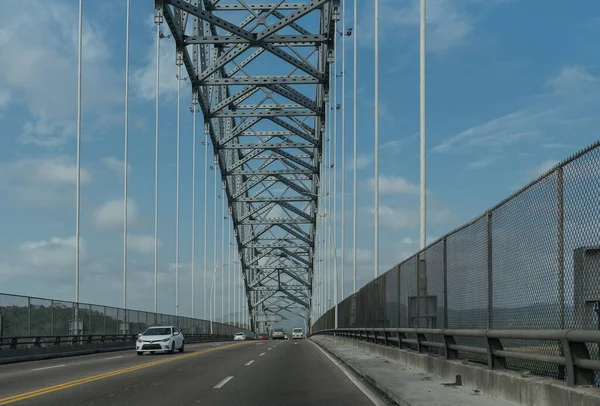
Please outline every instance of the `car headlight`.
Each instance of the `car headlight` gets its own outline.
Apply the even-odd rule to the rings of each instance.
[[[170,340],[171,338],[166,338],[160,341],[165,342],[171,341]]]
[[[142,341],[143,340],[139,339],[138,338],[137,343],[142,343]]]

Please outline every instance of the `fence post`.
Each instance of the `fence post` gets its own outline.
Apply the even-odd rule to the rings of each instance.
[[[417,282],[416,297],[415,310],[415,314],[413,315],[415,322],[411,323],[414,325],[409,325],[409,327],[416,328],[420,328],[420,291],[421,287],[420,272],[419,273],[420,268],[419,263],[420,265],[420,255],[416,253],[415,257],[416,261],[415,262],[415,267],[414,271]]]
[[[28,336],[31,336],[31,299],[32,298],[28,297]]]
[[[448,328],[448,305],[447,301],[448,297],[448,292],[447,279],[448,275],[447,268],[447,239],[445,236],[443,239],[443,286],[444,308],[444,324],[443,328],[446,329]]]
[[[493,231],[492,212],[488,210],[487,215],[487,254],[488,286],[488,307],[487,328],[491,329],[493,325],[493,235],[492,237]]]
[[[559,166],[556,170],[557,180],[557,260],[558,270],[557,274],[558,314],[558,328],[562,330],[565,329],[565,273],[564,250],[564,176],[563,167]],[[558,378],[564,381],[565,373],[565,368],[561,364],[558,368]],[[564,356],[564,350],[562,345],[560,348],[561,354],[559,354]]]
[[[572,387],[576,385],[594,385],[595,381],[594,376],[594,372],[595,371],[579,367],[577,363],[578,360],[589,360],[591,356],[585,342],[571,342],[568,337],[568,331],[564,331],[564,334],[561,340],[561,347],[564,353],[567,371],[567,384]]]

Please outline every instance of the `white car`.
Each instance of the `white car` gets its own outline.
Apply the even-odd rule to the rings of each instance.
[[[292,339],[303,339],[303,329],[301,328],[294,328],[292,331]]]
[[[143,355],[144,352],[148,352],[152,353],[159,352],[169,352],[173,354],[177,349],[182,354],[184,351],[185,340],[183,335],[177,327],[173,326],[155,326],[149,328],[138,336],[136,344],[136,350],[138,355]]]
[[[244,332],[239,332],[235,334],[233,338],[235,342],[236,341],[245,341],[247,338]]]

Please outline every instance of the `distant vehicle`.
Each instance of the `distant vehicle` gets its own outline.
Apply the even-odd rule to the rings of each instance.
[[[276,328],[272,331],[271,338],[274,340],[278,339],[283,340],[285,335],[284,330],[280,328]]]
[[[303,339],[304,337],[302,328],[294,328],[292,331],[292,339]]]
[[[284,339],[286,340],[290,339],[289,338],[287,334],[284,334]]]
[[[156,326],[149,328],[138,336],[136,347],[137,354],[141,356],[145,352],[155,353],[156,352],[169,352],[172,354],[177,350],[181,353],[183,353],[185,343],[184,336],[178,328],[174,326]]]
[[[234,341],[245,341],[247,338],[244,332],[239,332],[234,335]]]
[[[268,340],[268,336],[265,334],[259,334],[258,339],[259,340]]]

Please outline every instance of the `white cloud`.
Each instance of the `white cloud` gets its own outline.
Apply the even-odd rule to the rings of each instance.
[[[94,214],[94,224],[97,228],[107,230],[118,229],[123,228],[124,214],[124,203],[123,199],[115,199],[104,203],[101,207],[96,210]],[[140,216],[138,208],[134,200],[132,199],[128,199],[128,226],[136,225],[140,220]]]
[[[123,179],[124,165],[124,161],[113,157],[106,157],[102,159],[102,163],[110,170],[114,172],[119,175],[120,179]],[[128,164],[128,173],[130,176],[132,169],[131,164]]]
[[[483,148],[497,151],[510,146],[520,144],[540,138],[552,139],[563,138],[566,132],[572,134],[585,133],[598,124],[597,112],[600,107],[600,100],[597,96],[600,82],[583,67],[566,67],[553,78],[546,83],[552,90],[548,93],[541,93],[531,98],[529,106],[524,107],[470,128],[448,138],[433,148],[432,152],[446,152],[454,150],[469,152],[474,148]]]
[[[373,163],[374,159],[374,155],[372,154],[365,155],[363,154],[357,154],[357,162],[356,166],[357,170],[362,170],[368,167]],[[354,169],[354,163],[352,159],[348,159],[346,165],[346,171],[350,171]]]
[[[150,101],[155,99],[156,95],[156,40],[154,40],[152,46],[148,49],[148,53],[146,57],[146,65],[134,71],[131,80],[133,90],[135,95],[143,100]],[[161,41],[160,54],[160,65],[159,69],[160,83],[160,97],[167,97],[168,99],[174,96],[177,90],[177,69],[175,63],[175,46],[170,39],[164,39]],[[184,84],[188,82],[182,82],[182,89]],[[183,73],[181,77],[186,77]],[[154,26],[151,30],[155,30]]]
[[[74,266],[75,262],[75,256],[76,238],[74,236],[66,238],[53,237],[46,241],[31,241],[23,243],[19,248],[22,254],[22,259],[25,260],[27,265],[38,267],[55,266],[65,267],[70,266]],[[80,239],[80,258],[84,260],[85,254],[85,248],[82,237]]]
[[[77,88],[77,29],[78,23],[77,8],[64,2],[29,1],[4,4],[4,13],[11,16],[0,28],[0,53],[3,57],[3,62],[0,66],[0,87],[11,93],[7,102],[25,104],[32,117],[26,122],[18,139],[23,143],[52,148],[64,146],[75,133]],[[84,111],[94,111],[93,115],[87,116],[87,136],[94,125],[106,126],[108,116],[112,115],[110,108],[122,103],[122,93],[118,71],[112,67],[109,60],[110,54],[105,43],[102,28],[91,23],[84,11],[83,44],[83,83]]]
[[[8,106],[11,100],[11,95],[9,90],[7,89],[0,89],[0,109],[4,108]]]
[[[569,66],[562,69],[560,73],[555,77],[548,80],[547,84],[554,90],[564,92],[570,92],[582,90],[582,88],[591,84],[595,83],[599,80],[589,73],[585,67],[579,66]]]
[[[419,223],[419,218],[415,210],[413,211],[400,208],[395,209],[385,205],[381,205],[379,209],[379,216],[381,228],[401,229],[418,227]]]
[[[141,234],[128,234],[128,241],[127,245],[129,250],[136,253],[143,254],[150,254],[154,253],[154,249],[155,241],[153,235]],[[159,249],[162,245],[162,242],[160,240],[158,241]]]
[[[402,177],[396,176],[379,176],[379,193],[383,195],[407,194],[412,195],[418,195],[420,192],[420,188],[418,184],[412,184],[406,179]],[[373,190],[375,185],[374,178],[368,179],[368,186]]]
[[[528,172],[529,176],[533,178],[536,178],[547,172],[557,164],[560,162],[556,160],[547,160],[542,163]]]
[[[449,0],[429,0],[427,8],[428,42],[428,52],[442,52],[461,45],[465,43],[467,39],[471,37],[477,24],[477,17],[472,10],[474,6],[488,6],[504,2],[507,0],[465,0],[461,1]],[[418,35],[419,15],[419,2],[406,0],[385,0],[380,3],[380,36],[384,39],[394,36],[401,39],[412,40],[414,36]],[[362,45],[372,46],[374,26],[373,7],[365,3],[366,7],[360,12],[361,20],[359,26],[359,40]]]
[[[476,161],[475,161],[468,164],[468,167],[471,169],[478,169],[486,167],[492,164],[495,161],[492,159],[484,159]]]
[[[48,156],[40,158],[27,158],[5,163],[0,163],[0,190],[9,199],[30,205],[38,205],[47,206],[55,204],[70,203],[74,201],[72,192],[75,188],[77,175],[76,165],[74,165],[71,158],[63,156]],[[87,170],[82,167],[80,176],[82,184],[90,182],[91,176]]]

